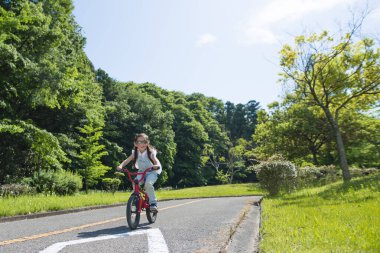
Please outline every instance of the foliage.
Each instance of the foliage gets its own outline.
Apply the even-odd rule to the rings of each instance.
[[[0,144],[2,148],[0,154],[0,165],[2,169],[0,172],[0,182],[5,180],[6,176],[11,177],[21,178],[25,176],[29,176],[35,171],[46,168],[58,169],[62,168],[62,163],[68,160],[60,145],[58,140],[54,135],[27,122],[19,120],[14,120],[4,119],[0,121]]]
[[[281,190],[285,190],[287,192],[294,190],[297,173],[295,165],[288,161],[282,160],[283,159],[272,158],[272,160],[268,160],[252,167],[256,173],[259,180],[260,186],[268,192],[270,196],[274,196],[279,194]]]
[[[297,188],[317,186],[325,185],[329,183],[336,182],[341,176],[341,171],[340,171],[334,166],[330,166],[310,167],[306,166],[306,167],[297,168]]]
[[[80,153],[78,157],[82,165],[78,172],[82,175],[83,179],[84,185],[85,190],[88,191],[88,187],[90,187],[97,183],[97,182],[110,168],[102,164],[100,160],[101,157],[108,153],[104,150],[104,145],[100,145],[98,141],[102,135],[101,127],[94,127],[94,126],[91,120],[90,123],[81,128],[78,128],[81,133],[84,135],[80,138],[83,144]]]
[[[367,38],[362,38],[358,41],[354,39],[356,31],[360,26],[360,21],[353,26],[352,30],[338,38],[334,38],[326,32],[319,34],[311,34],[309,37],[301,36],[295,38],[295,46],[285,45],[280,53],[281,58],[280,63],[283,70],[282,76],[284,82],[290,81],[293,86],[291,93],[297,101],[303,101],[308,104],[313,106],[317,106],[323,111],[325,119],[335,138],[337,150],[344,180],[350,180],[350,174],[348,168],[348,164],[342,134],[342,127],[340,123],[342,111],[350,110],[359,111],[361,110],[366,111],[377,105],[380,94],[380,88],[379,84],[380,78],[380,50],[376,46],[374,40]]]
[[[75,22],[72,13],[73,5],[70,0],[51,1],[33,1],[22,0],[0,2],[0,29],[1,33],[0,40],[0,107],[1,128],[0,151],[2,172],[0,176],[0,183],[9,178],[30,176],[36,171],[48,169],[70,168],[77,167],[78,163],[76,149],[79,144],[78,133],[74,130],[89,118],[98,124],[102,124],[104,111],[101,104],[102,89],[95,81],[92,65],[83,51],[85,40],[82,36],[79,27]]]
[[[57,172],[55,172],[54,177],[55,182],[53,190],[55,194],[60,195],[73,195],[79,191],[82,187],[82,178],[78,175],[64,170],[60,170]]]
[[[229,174],[227,173],[222,172],[224,171],[218,170],[216,173],[215,178],[218,183],[223,184],[227,184],[229,181]]]
[[[121,182],[121,180],[117,178],[103,178],[102,181],[104,187],[106,191],[109,191],[113,193],[113,194],[117,191],[119,186],[120,186]]]
[[[25,184],[6,184],[0,186],[0,196],[4,198],[7,197],[16,197],[22,195],[33,194],[35,191],[35,189]]]
[[[42,193],[52,195],[52,194],[63,195],[72,195],[76,193],[82,186],[82,178],[79,176],[71,172],[63,170],[51,171],[53,170],[43,170],[34,173],[32,177],[23,179],[22,182],[29,185],[35,189],[37,193]]]

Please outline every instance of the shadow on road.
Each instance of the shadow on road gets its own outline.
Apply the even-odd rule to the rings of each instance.
[[[102,229],[93,231],[86,232],[82,232],[78,233],[78,237],[81,238],[90,238],[99,236],[104,235],[112,235],[130,232],[131,230],[126,226],[118,226],[120,227]],[[152,228],[149,223],[141,223],[136,230],[148,229]]]

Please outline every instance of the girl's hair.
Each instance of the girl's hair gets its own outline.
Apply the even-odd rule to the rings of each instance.
[[[147,143],[148,144],[147,149],[147,154],[150,161],[154,164],[154,162],[152,158],[151,159],[151,155],[153,151],[153,150],[157,150],[152,146],[150,145],[149,136],[144,133],[140,133],[135,136],[134,143],[136,143],[138,139],[142,137]],[[133,165],[135,166],[137,161],[138,153],[138,149],[135,145],[134,152],[134,160]]]

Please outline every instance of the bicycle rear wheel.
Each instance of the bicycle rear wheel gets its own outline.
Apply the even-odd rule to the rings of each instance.
[[[140,214],[138,211],[139,199],[140,199],[139,195],[133,194],[132,194],[129,199],[127,205],[126,212],[127,222],[130,229],[132,230],[136,229],[139,223],[140,219]]]
[[[150,223],[154,223],[156,220],[158,211],[157,213],[157,211],[153,212],[149,209],[151,208],[147,208],[146,211],[147,218],[149,222]]]

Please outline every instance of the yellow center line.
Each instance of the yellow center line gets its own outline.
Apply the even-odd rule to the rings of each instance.
[[[15,239],[3,241],[0,242],[0,246],[3,246],[16,243],[42,238],[50,236],[69,232],[86,228],[94,226],[102,225],[108,223],[125,219],[125,217],[119,217],[117,218],[111,219],[93,223],[88,224],[80,226],[69,228],[61,230],[52,231],[52,232],[43,233],[35,235],[23,237]],[[178,207],[200,201],[202,200],[195,200],[193,201],[187,202],[185,203],[167,207],[164,208],[160,208],[160,211],[163,211],[169,209]]]

